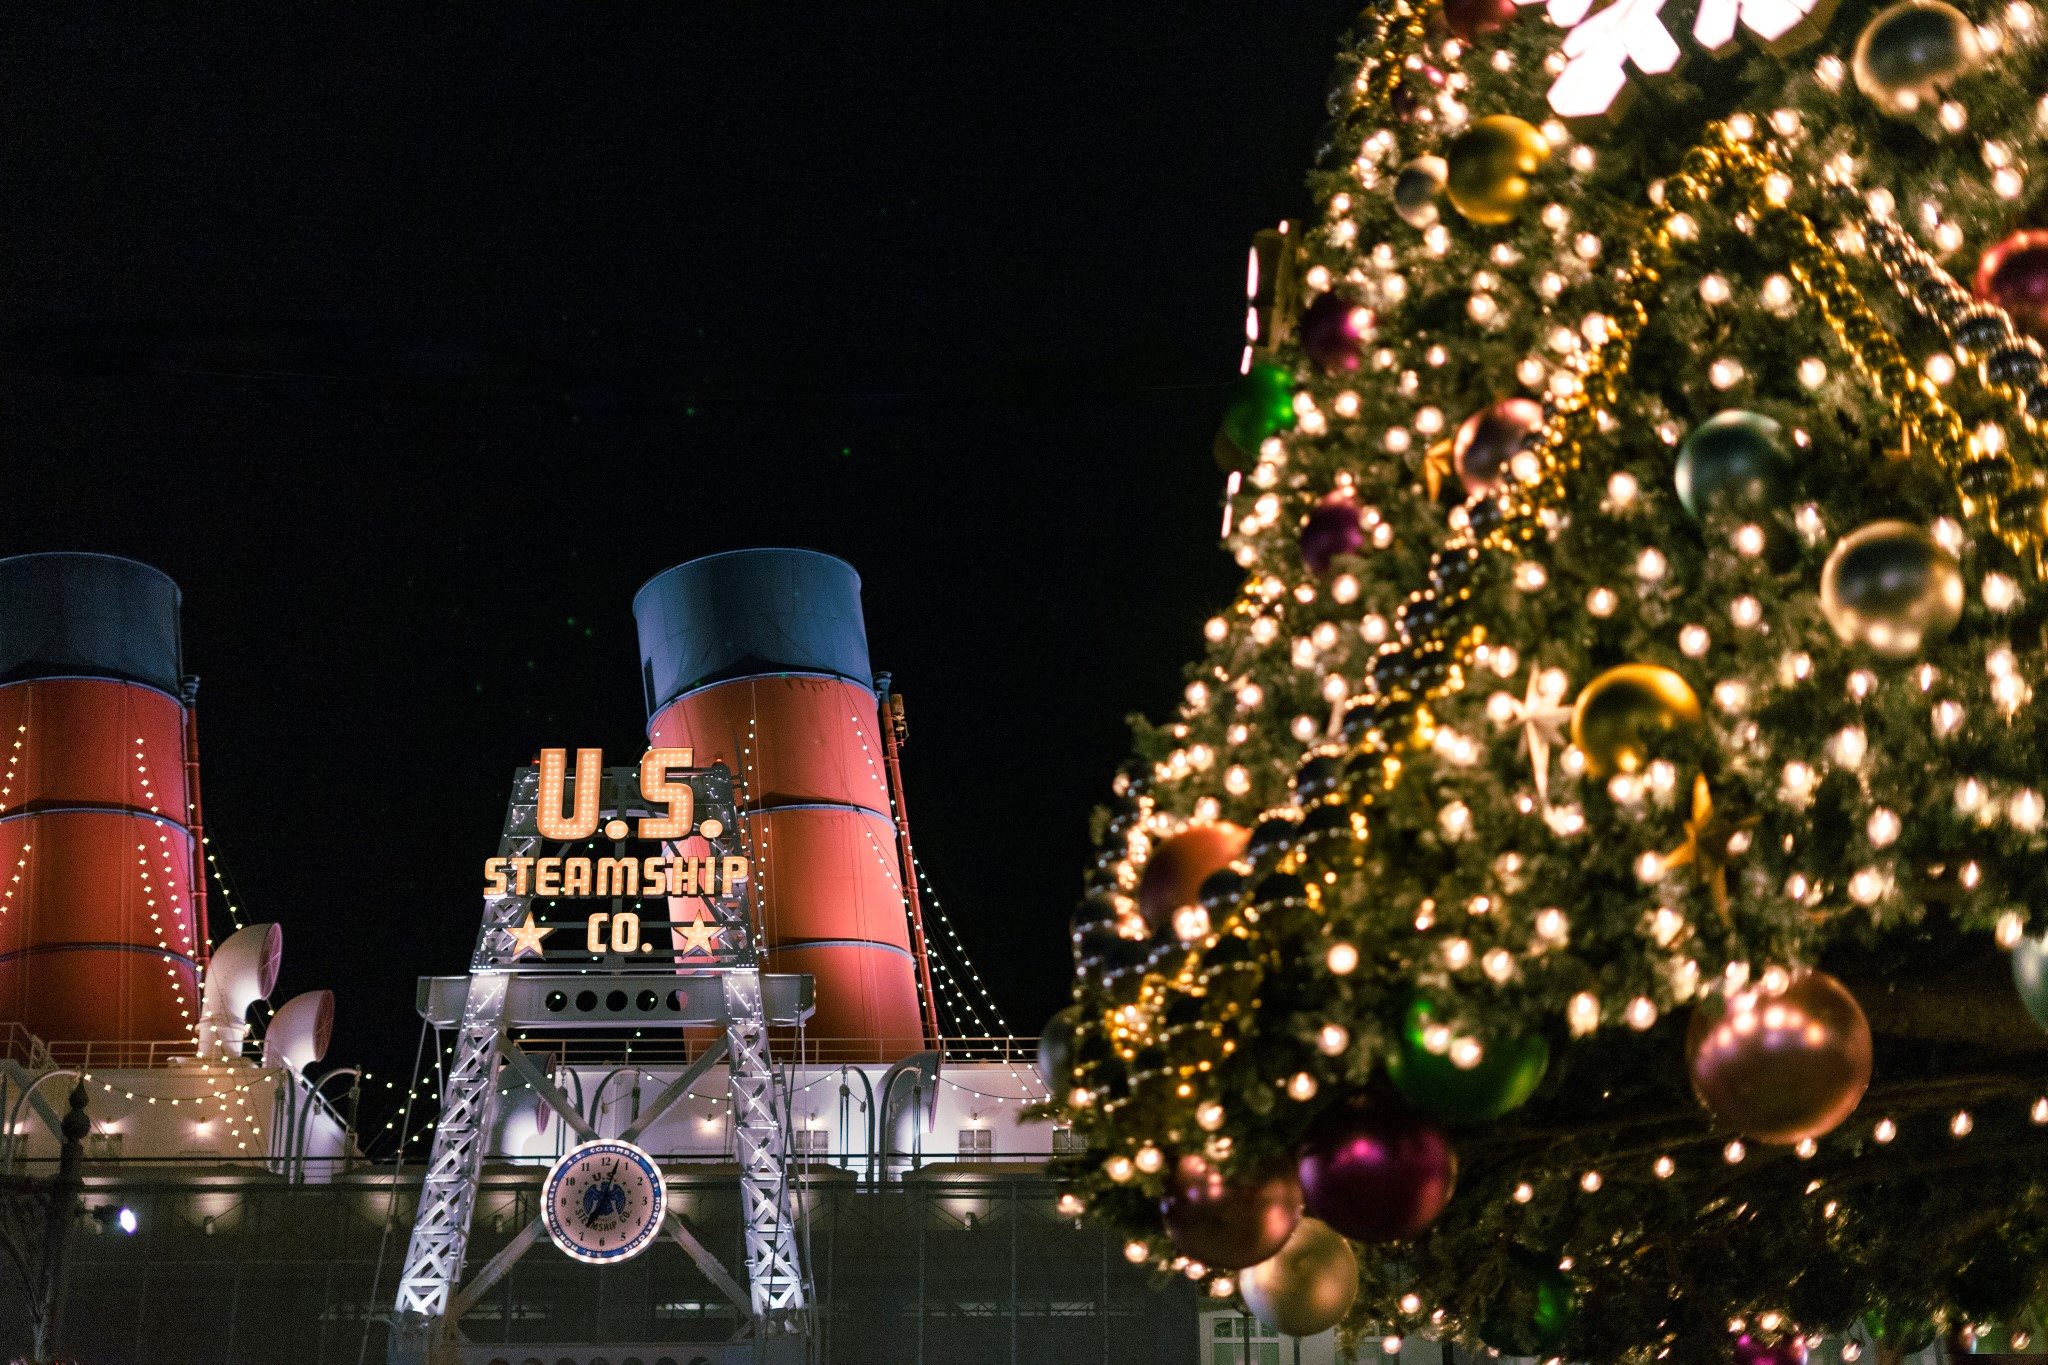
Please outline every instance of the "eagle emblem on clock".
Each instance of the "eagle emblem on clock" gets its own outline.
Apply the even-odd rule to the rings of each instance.
[[[628,1260],[649,1247],[660,1228],[667,1208],[664,1178],[651,1156],[634,1144],[616,1140],[594,1140],[574,1147],[557,1160],[549,1172],[542,1191],[542,1217],[551,1240],[566,1254],[585,1263],[610,1264]]]

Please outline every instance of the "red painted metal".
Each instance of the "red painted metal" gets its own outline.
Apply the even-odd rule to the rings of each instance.
[[[764,957],[773,971],[810,972],[817,977],[817,1011],[806,1029],[810,1038],[880,1039],[883,1053],[899,1057],[924,1048],[927,1030],[920,1003],[886,769],[886,754],[873,692],[843,678],[804,674],[763,674],[716,683],[682,694],[656,713],[649,725],[649,743],[665,747],[689,746],[700,765],[722,760],[733,769],[755,875],[755,893]]]
[[[150,686],[107,679],[69,677],[40,679],[0,687],[0,815],[57,806],[103,807],[159,814],[184,824],[188,808],[185,709],[177,699]]]
[[[178,699],[146,685],[99,678],[53,677],[0,686],[0,902],[0,1020],[17,1021],[52,1043],[116,1043],[185,1038],[198,1011],[198,967],[206,946],[194,909],[195,842],[184,822],[190,808],[186,711]]]
[[[0,819],[0,872],[7,880],[0,902],[0,1019],[15,1020],[50,1042],[133,1042],[187,1037],[198,1012],[197,940],[189,912],[190,836],[180,825],[144,813],[54,808]]]
[[[190,877],[193,911],[198,927],[198,959],[203,966],[210,958],[211,939],[206,868],[207,851],[202,810],[195,704],[188,702],[185,708],[185,767],[188,815],[187,824],[191,834],[193,858]]]
[[[881,722],[887,771],[898,838],[899,872],[913,937],[916,964],[929,1046],[937,1047],[942,1034],[938,1019],[930,965],[929,941],[923,921],[917,877],[917,868],[910,836],[900,762],[900,747],[907,735],[901,695],[891,693],[881,701]]]

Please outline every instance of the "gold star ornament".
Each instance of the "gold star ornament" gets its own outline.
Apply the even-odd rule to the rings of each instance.
[[[1725,921],[1729,918],[1729,895],[1727,883],[1727,864],[1737,847],[1746,847],[1749,833],[1760,821],[1754,816],[1735,823],[1717,817],[1707,779],[1702,775],[1696,775],[1693,790],[1692,813],[1685,825],[1686,837],[1680,846],[1662,858],[1665,871],[1690,864],[1699,878],[1709,889],[1716,910]]]
[[[1453,458],[1454,441],[1447,438],[1431,445],[1425,451],[1420,472],[1427,497],[1432,503],[1438,500],[1445,482],[1455,480],[1455,466]]]
[[[514,961],[529,955],[538,958],[545,958],[541,944],[543,939],[555,931],[552,927],[537,925],[529,909],[522,925],[506,926],[504,931],[512,941]]]

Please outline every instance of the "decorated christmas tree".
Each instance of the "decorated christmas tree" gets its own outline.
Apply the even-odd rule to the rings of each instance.
[[[2043,578],[2048,236],[2038,222],[2048,18],[2029,4],[1770,0],[1389,1],[1362,14],[1340,50],[1313,187],[1319,216],[1269,239],[1254,342],[1218,438],[1241,592],[1209,622],[1177,716],[1138,725],[1138,758],[1118,780],[1074,928],[1077,1002],[1049,1025],[1043,1065],[1086,1153],[1066,1160],[1067,1204],[1124,1228],[1129,1258],[1202,1281],[1285,1331],[1437,1337],[1501,1354],[1589,1360],[1795,1360],[1829,1336],[1847,1359],[1917,1350],[1937,1334],[2017,1350],[2040,1338],[2048,1249],[2048,832],[2048,582]]]

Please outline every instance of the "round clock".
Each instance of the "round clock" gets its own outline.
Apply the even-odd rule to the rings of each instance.
[[[648,1153],[628,1142],[596,1139],[569,1150],[552,1166],[542,1189],[543,1220],[551,1240],[567,1255],[591,1264],[614,1264],[636,1256],[651,1244],[663,1221],[666,1204],[665,1183],[658,1167]]]

